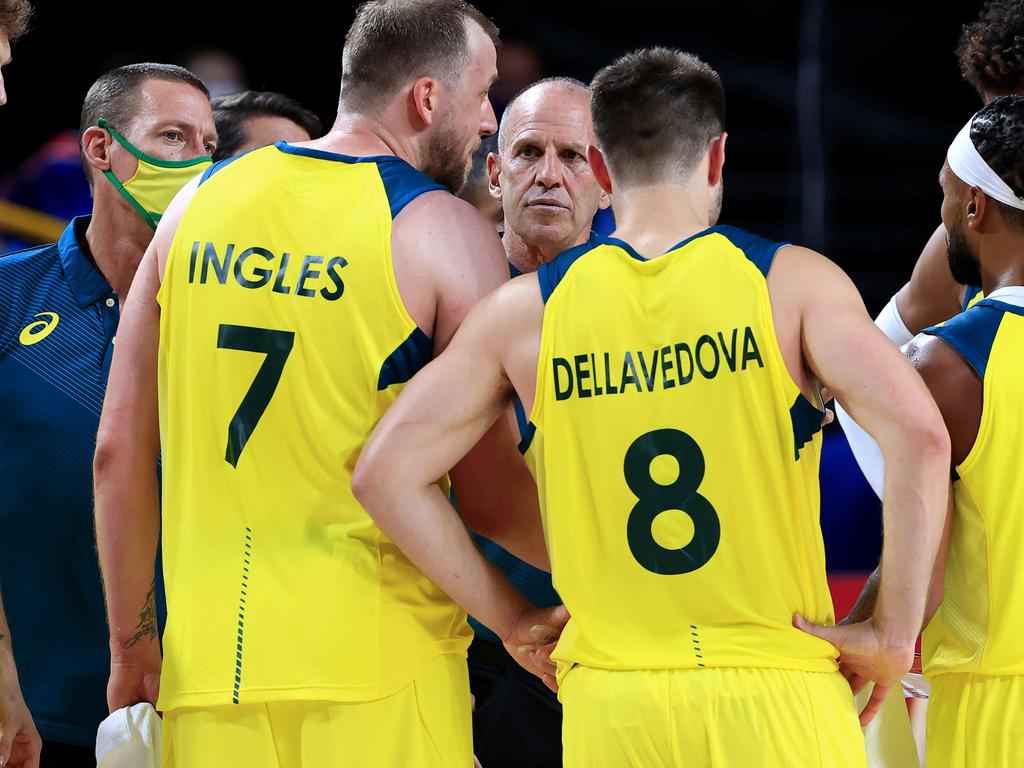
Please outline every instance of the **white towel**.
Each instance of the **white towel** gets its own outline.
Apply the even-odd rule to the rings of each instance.
[[[162,758],[161,719],[152,705],[144,702],[120,709],[109,715],[98,727],[96,747],[97,768],[160,768]]]

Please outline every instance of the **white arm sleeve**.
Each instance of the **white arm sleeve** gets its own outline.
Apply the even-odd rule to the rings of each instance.
[[[900,314],[894,295],[875,319],[875,323],[891,341],[900,347],[912,340],[914,336],[907,327]]]
[[[883,498],[884,474],[884,462],[880,448],[873,438],[856,423],[837,400],[834,404],[835,413],[844,432],[854,457],[865,477],[879,498]]]
[[[846,436],[854,457],[865,477],[879,498],[883,497],[884,475],[884,461],[879,447],[872,437],[856,423],[837,400],[835,404],[835,413]],[[894,296],[876,318],[875,323],[897,346],[902,346],[912,340],[913,335],[907,328],[899,312]]]

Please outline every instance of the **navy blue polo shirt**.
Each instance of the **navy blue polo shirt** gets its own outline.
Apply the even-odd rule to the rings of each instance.
[[[92,461],[119,311],[117,297],[83,250],[89,217],[74,218],[58,242],[0,257],[0,557],[0,584],[23,695],[44,740],[83,745],[94,745],[97,726],[106,715],[105,691],[110,662],[104,604],[95,546],[93,515]]]

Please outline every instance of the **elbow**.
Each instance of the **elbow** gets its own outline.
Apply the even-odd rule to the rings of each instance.
[[[923,420],[915,429],[917,456],[922,460],[933,461],[943,467],[944,479],[948,479],[948,475],[952,452],[950,435],[936,407],[933,417]]]
[[[358,461],[352,475],[351,490],[356,499],[373,518],[373,510],[380,486],[379,480],[383,475],[383,469],[376,453],[370,448],[366,448],[363,452]]]
[[[122,441],[109,431],[101,429],[97,437],[96,447],[93,459],[93,471],[94,485],[98,488],[116,474],[116,469],[124,452]]]
[[[894,457],[899,457],[909,466],[914,466],[925,472],[942,472],[944,481],[948,480],[951,452],[950,436],[937,407],[930,401],[925,404],[932,407],[922,407],[918,410],[903,413],[887,432],[884,444],[879,440],[884,455],[888,454]]]

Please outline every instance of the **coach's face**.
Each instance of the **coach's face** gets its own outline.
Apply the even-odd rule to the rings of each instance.
[[[469,62],[459,79],[448,91],[447,104],[430,140],[423,171],[455,193],[465,182],[472,164],[472,157],[479,145],[481,137],[493,134],[497,129],[497,122],[489,97],[490,88],[497,79],[495,44],[477,23],[466,20]]]
[[[506,229],[520,237],[526,245],[554,255],[587,237],[594,216],[599,209],[608,207],[610,200],[600,187],[587,160],[587,146],[595,143],[587,91],[562,83],[552,82],[539,85],[523,94],[512,104],[499,150],[501,156],[489,155],[488,166],[491,195],[502,202]]]
[[[198,89],[184,82],[151,78],[140,84],[135,113],[126,126],[115,126],[139,150],[160,160],[175,161],[190,160],[200,156],[211,155],[216,147],[217,134],[209,99]],[[115,142],[110,147],[110,167],[119,179],[131,179],[137,169],[138,161],[131,153]]]

